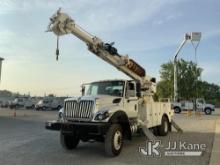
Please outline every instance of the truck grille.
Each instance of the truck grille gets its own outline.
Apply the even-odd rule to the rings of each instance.
[[[86,100],[81,100],[80,102],[74,101],[67,101],[65,102],[64,113],[66,118],[70,118],[83,119],[88,119],[92,118],[92,112],[94,104],[94,101]]]

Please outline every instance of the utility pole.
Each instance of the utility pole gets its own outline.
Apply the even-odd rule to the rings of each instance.
[[[174,101],[176,102],[178,98],[178,93],[177,78],[177,64],[178,60],[177,58],[180,51],[189,39],[192,43],[193,45],[193,42],[197,42],[197,46],[198,46],[201,38],[201,32],[189,32],[191,33],[186,33],[184,37],[184,39],[179,47],[176,52],[174,56],[173,62],[174,68]]]
[[[2,61],[5,59],[0,57],[0,82],[1,80],[1,75],[2,65]]]

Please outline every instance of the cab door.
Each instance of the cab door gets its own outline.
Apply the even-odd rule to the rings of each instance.
[[[197,99],[196,102],[196,110],[199,111],[203,111],[204,109],[204,100],[202,99]]]
[[[125,109],[129,118],[133,118],[137,117],[138,111],[138,99],[136,95],[136,86],[134,81],[129,81],[126,83],[125,94],[125,102],[124,100]]]

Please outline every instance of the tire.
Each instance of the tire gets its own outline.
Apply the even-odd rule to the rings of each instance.
[[[166,136],[168,133],[170,129],[170,124],[168,118],[165,116],[163,116],[162,119],[161,124],[158,128],[158,132],[159,136]]]
[[[123,134],[121,125],[117,124],[112,124],[114,125],[111,125],[106,135],[105,142],[105,151],[106,155],[111,156],[115,156],[119,155],[123,147]]]
[[[47,108],[44,106],[42,108],[43,111],[46,111]]]
[[[159,133],[159,126],[155,126],[157,127],[154,127],[151,129],[153,134],[156,136],[157,136],[161,135]]]
[[[63,134],[61,130],[60,137],[60,142],[63,148],[67,150],[71,150],[76,148],[79,143],[80,139],[79,138],[76,134]]]
[[[206,115],[211,115],[212,114],[212,110],[210,108],[206,108],[204,111]]]
[[[179,107],[175,107],[174,110],[175,113],[181,113],[181,109]]]

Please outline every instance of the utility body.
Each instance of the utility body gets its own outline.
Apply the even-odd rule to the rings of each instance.
[[[90,34],[84,30],[78,25],[66,14],[59,10],[51,17],[48,31],[54,32],[58,37],[67,34],[73,34],[87,44],[89,52],[90,51],[131,78],[131,80],[103,80],[82,85],[82,96],[69,98],[64,101],[64,107],[59,113],[59,120],[55,121],[49,121],[45,124],[47,129],[55,130],[59,130],[61,143],[65,148],[70,149],[76,148],[80,140],[84,142],[93,140],[103,142],[105,143],[105,150],[107,155],[114,156],[118,155],[122,149],[124,139],[132,139],[132,135],[139,132],[143,132],[149,137],[154,137],[152,133],[147,129],[151,129],[155,134],[163,136],[167,134],[171,130],[171,126],[173,113],[170,102],[156,102],[153,100],[153,96],[156,90],[156,79],[145,74],[145,70],[136,62],[128,57],[128,55],[120,55],[115,47],[113,47],[113,43],[106,43],[97,37]],[[57,48],[57,56],[59,55],[59,51]]]

